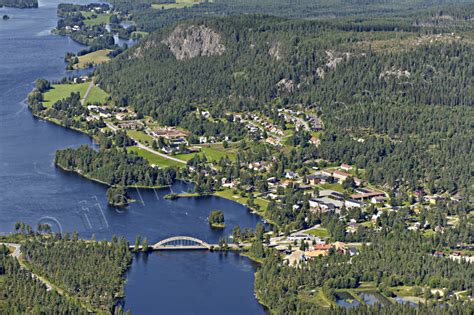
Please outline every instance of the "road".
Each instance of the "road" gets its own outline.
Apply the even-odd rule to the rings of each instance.
[[[130,138],[136,142],[136,146],[141,149],[145,150],[151,153],[170,160],[183,164],[187,164],[187,162],[183,160],[161,153],[146,146],[141,143],[136,139],[135,139],[129,135]],[[94,85],[92,81],[91,82],[87,90],[84,95],[83,99],[81,100],[81,104],[84,105],[84,103],[91,89]],[[110,122],[104,121],[104,122],[108,128],[109,128],[114,132],[116,132],[120,129]],[[100,118],[97,116],[93,116],[94,118],[98,120]]]
[[[168,155],[161,153],[150,148],[142,144],[135,139],[134,139],[131,137],[136,143],[136,145],[137,147],[164,158],[175,161],[179,163],[186,164],[187,162],[183,160],[178,159]]]
[[[4,245],[8,247],[14,247],[14,250],[11,256],[17,259],[20,264],[20,267],[29,271],[34,279],[36,279],[43,283],[46,287],[49,292],[52,288],[52,285],[48,281],[37,275],[32,272],[21,262],[20,257],[22,253],[21,250],[21,244],[11,243],[0,243],[0,245]]]
[[[12,256],[13,257],[17,259],[20,257],[21,253],[21,246],[20,244],[10,243],[0,243],[0,245],[4,245],[8,247],[14,247],[15,249],[13,253],[11,254]]]
[[[87,98],[91,90],[94,86],[94,81],[92,80],[89,85],[83,97],[80,101],[81,105],[84,106],[85,101]]]
[[[171,156],[161,153],[146,146],[141,143],[136,139],[135,139],[129,135],[130,138],[136,142],[136,146],[141,149],[145,150],[151,153],[162,157],[179,163],[186,164],[187,162]],[[112,131],[116,132],[119,128],[108,122],[104,121],[107,127],[109,127]]]

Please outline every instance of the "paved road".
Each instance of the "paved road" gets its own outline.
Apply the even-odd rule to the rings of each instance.
[[[164,154],[150,148],[146,146],[141,143],[136,139],[135,139],[129,135],[130,138],[136,142],[136,146],[141,149],[145,150],[149,152],[167,159],[175,161],[179,163],[186,164],[187,162],[183,160]],[[110,128],[110,129],[115,132],[119,129],[116,126],[108,122],[105,122],[106,126]]]
[[[135,139],[131,138],[136,142],[136,146],[147,151],[159,156],[163,157],[167,159],[175,161],[179,163],[186,164],[187,162],[183,160],[178,159],[168,155],[161,153],[150,148],[142,144]]]

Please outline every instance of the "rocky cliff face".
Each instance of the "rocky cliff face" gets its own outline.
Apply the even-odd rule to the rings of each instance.
[[[203,25],[198,26],[194,25],[179,25],[173,30],[169,36],[162,41],[171,51],[177,60],[184,60],[202,56],[206,56],[221,55],[225,52],[226,48],[221,42],[221,35],[210,28]]]

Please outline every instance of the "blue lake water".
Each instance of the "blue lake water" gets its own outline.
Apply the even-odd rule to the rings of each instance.
[[[54,230],[69,231],[77,230],[82,237],[87,238],[94,234],[98,238],[109,238],[113,235],[123,235],[133,242],[136,235],[146,236],[151,244],[169,236],[186,235],[197,237],[211,243],[229,234],[235,224],[245,227],[254,227],[260,219],[251,213],[243,206],[228,200],[214,197],[191,199],[165,200],[164,196],[170,189],[155,191],[151,190],[131,191],[133,198],[138,200],[125,210],[115,209],[107,206],[104,186],[87,180],[77,175],[63,172],[54,167],[53,162],[55,150],[85,144],[94,145],[88,136],[33,118],[24,101],[34,85],[34,80],[38,78],[57,79],[69,74],[64,71],[65,65],[63,59],[66,52],[75,52],[85,48],[66,37],[54,36],[49,33],[56,24],[56,6],[61,0],[40,0],[40,8],[24,10],[1,8],[0,15],[8,14],[11,19],[0,23],[0,233],[10,233],[15,221],[23,221],[35,227],[40,222],[52,224]],[[165,252],[138,256],[128,274],[125,305],[134,314],[154,314],[158,308],[162,314],[265,314],[264,310],[253,297],[253,274],[256,267],[247,259],[231,254],[225,255],[203,251],[187,252]],[[220,209],[224,211],[227,228],[222,231],[211,230],[205,218],[211,209]],[[188,187],[183,183],[178,183],[171,188],[175,192],[186,191]],[[86,1],[73,1],[78,4]]]

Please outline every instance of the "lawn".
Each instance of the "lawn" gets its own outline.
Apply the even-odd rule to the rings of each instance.
[[[306,302],[313,303],[321,307],[326,308],[332,307],[334,303],[333,303],[326,297],[321,288],[317,288],[312,292],[303,292],[297,295],[302,300]]]
[[[226,189],[224,190],[215,192],[215,195],[218,196],[231,200],[235,201],[244,205],[246,205],[249,198],[240,196],[240,194],[235,194],[233,193],[233,189]],[[266,211],[268,207],[269,201],[264,199],[259,198],[255,198],[254,200],[255,204],[259,205],[260,207],[259,211]]]
[[[134,146],[127,149],[131,152],[134,152],[138,155],[144,158],[149,161],[150,164],[153,164],[158,166],[162,168],[171,167],[183,167],[186,165],[154,154],[150,152],[140,148]]]
[[[197,154],[201,157],[204,153],[209,161],[215,161],[217,162],[221,159],[219,158],[228,156],[232,161],[236,161],[236,150],[231,148],[224,149],[222,144],[211,144],[207,145],[202,145],[196,146],[201,148],[201,152],[199,153],[177,154],[175,157],[179,159],[187,161],[193,158]]]
[[[329,233],[328,233],[327,229],[319,227],[317,228],[312,229],[306,232],[309,234],[311,234],[321,238],[324,238],[329,237]]]
[[[52,85],[52,87],[49,91],[45,92],[43,96],[44,98],[43,105],[48,108],[52,106],[56,102],[63,99],[69,97],[71,93],[75,92],[79,92],[82,99],[90,83],[86,81],[85,83],[75,84],[64,84]]]
[[[85,18],[84,23],[89,26],[102,25],[108,24],[111,16],[111,14],[94,14],[98,17],[94,18],[90,18],[93,14],[94,13],[90,12],[81,11],[81,13]]]
[[[326,183],[325,184],[321,184],[320,187],[324,189],[328,189],[336,191],[342,193],[344,193],[344,190],[341,184],[333,183],[335,184]]]
[[[153,142],[153,137],[150,136],[145,133],[146,132],[134,130],[130,130],[126,132],[130,137],[143,144],[149,145],[151,146]]]
[[[103,50],[98,50],[78,57],[79,61],[78,63],[74,65],[75,70],[76,69],[80,69],[87,68],[90,64],[97,65],[106,62],[110,60],[110,58],[108,54],[113,51],[109,49],[101,49]]]
[[[159,10],[174,9],[180,9],[193,6],[199,4],[203,2],[203,0],[176,0],[176,2],[175,3],[161,4],[152,4],[152,8],[155,9]]]
[[[232,161],[236,161],[236,157],[235,150],[230,148],[225,149],[222,144],[213,144],[211,145],[205,145],[201,146],[202,151],[206,156],[208,160],[218,161],[223,157],[224,157],[228,156]]]
[[[100,87],[96,86],[94,86],[90,91],[86,101],[85,104],[104,104],[109,96],[107,92],[103,91]]]

